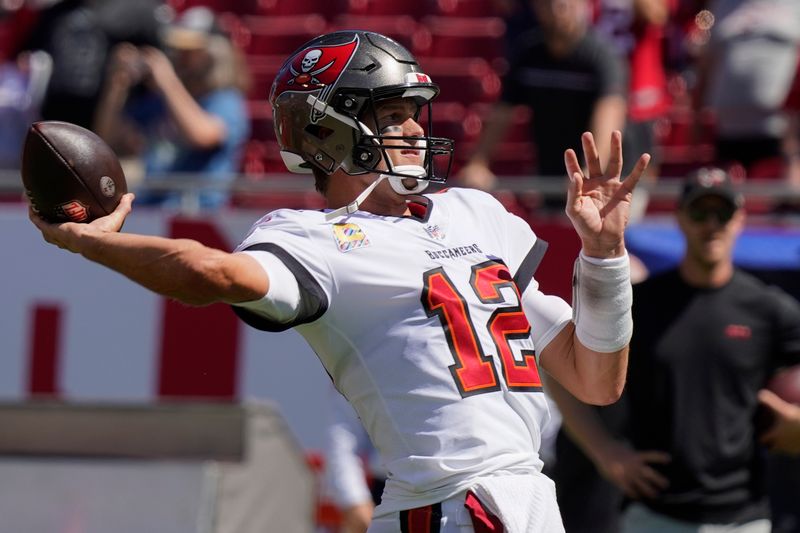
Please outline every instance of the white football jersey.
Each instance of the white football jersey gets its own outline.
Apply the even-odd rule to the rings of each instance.
[[[424,213],[417,217],[391,217],[359,212],[327,222],[323,210],[277,210],[258,221],[239,248],[263,263],[268,253],[277,256],[297,278],[302,298],[300,314],[290,323],[278,324],[266,314],[235,306],[239,316],[255,327],[271,331],[295,327],[313,348],[336,386],[355,408],[387,468],[387,486],[376,516],[439,502],[469,487],[476,477],[540,471],[540,429],[549,416],[537,366],[539,352],[571,318],[571,308],[560,298],[542,295],[532,275],[542,252],[528,223],[506,211],[491,195],[472,189],[450,189],[422,197]],[[523,313],[520,293],[524,293],[527,315]]]

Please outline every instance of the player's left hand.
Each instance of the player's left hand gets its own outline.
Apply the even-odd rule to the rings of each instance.
[[[583,151],[587,165],[588,176],[584,174],[574,150],[568,149],[565,153],[565,164],[569,181],[566,212],[581,239],[584,253],[591,257],[603,258],[618,257],[624,254],[624,232],[628,222],[633,190],[650,162],[650,154],[642,154],[629,175],[622,181],[621,176],[623,162],[621,132],[613,131],[611,141],[611,154],[605,173],[602,169],[597,148],[591,133],[586,131],[581,138]]]
[[[800,454],[800,407],[785,401],[772,392],[766,389],[761,389],[758,394],[759,401],[770,409],[774,415],[775,423],[761,435],[760,442],[773,451],[795,455]]]

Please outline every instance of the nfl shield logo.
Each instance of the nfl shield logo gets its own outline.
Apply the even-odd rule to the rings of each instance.
[[[439,240],[443,240],[445,237],[443,230],[437,225],[428,225],[425,230],[431,238]]]

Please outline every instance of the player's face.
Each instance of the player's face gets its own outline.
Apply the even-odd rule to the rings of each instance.
[[[404,165],[412,165],[423,166],[425,157],[424,144],[420,141],[413,141],[401,137],[419,137],[424,135],[424,130],[417,121],[420,110],[416,102],[410,98],[397,98],[379,102],[376,107],[375,116],[367,119],[367,124],[383,137],[398,137],[398,140],[383,140],[384,146],[394,146],[399,147],[386,150],[386,154],[390,159],[393,166]],[[380,168],[384,170],[388,168],[384,160]],[[372,124],[376,119],[378,124]]]
[[[731,260],[735,241],[742,229],[745,217],[742,209],[738,209],[725,199],[715,196],[706,196],[698,199],[679,211],[678,216],[679,225],[686,238],[686,248],[687,257],[706,266],[713,266],[722,262],[727,262]]]

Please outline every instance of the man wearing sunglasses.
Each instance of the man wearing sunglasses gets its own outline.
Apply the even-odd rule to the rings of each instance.
[[[683,186],[676,217],[687,246],[678,268],[655,276],[634,287],[634,329],[626,390],[622,400],[612,408],[623,410],[627,425],[617,438],[596,412],[577,402],[557,386],[550,388],[562,412],[566,429],[602,474],[633,501],[623,513],[621,530],[625,533],[651,532],[686,533],[724,530],[745,533],[769,533],[771,529],[765,483],[764,447],[789,454],[800,454],[800,409],[762,388],[778,367],[800,363],[800,305],[792,297],[736,268],[731,254],[745,222],[743,199],[724,170],[704,168],[689,175]],[[773,413],[776,422],[763,432],[755,424],[758,406]]]

